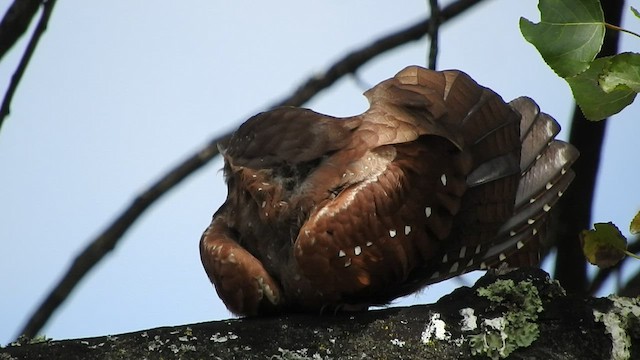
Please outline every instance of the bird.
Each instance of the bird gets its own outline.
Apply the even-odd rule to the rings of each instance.
[[[555,139],[560,130],[559,124],[527,96],[507,103],[493,90],[482,86],[460,70],[435,71],[411,65],[365,92],[370,107],[360,115],[339,118],[296,107],[282,107],[257,114],[242,124],[225,144],[219,144],[228,195],[199,240],[202,267],[229,311],[240,316],[256,316],[296,312],[321,314],[325,311],[359,311],[386,304],[433,284],[467,272],[507,266],[511,268],[537,265],[544,250],[550,211],[575,176],[570,167],[580,154],[571,144]]]

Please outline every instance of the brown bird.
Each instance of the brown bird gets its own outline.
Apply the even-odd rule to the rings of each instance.
[[[221,151],[225,161],[224,170],[229,194],[199,241],[203,267],[229,310],[237,314],[254,315],[280,312],[365,309],[372,305],[381,305],[431,284],[469,271],[490,268],[506,262],[510,267],[538,265],[549,211],[575,176],[569,167],[579,155],[575,147],[553,138],[560,130],[556,120],[543,113],[531,99],[522,97],[505,104],[501,97],[460,71],[432,71],[412,65],[364,93],[371,106],[361,115],[340,119],[299,108],[285,107],[261,113],[244,122]]]

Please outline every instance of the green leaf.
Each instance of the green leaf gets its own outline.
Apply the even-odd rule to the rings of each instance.
[[[631,222],[630,227],[630,233],[635,235],[639,233],[640,233],[640,210],[635,216]]]
[[[630,8],[632,12],[636,17],[640,18],[640,13],[637,9],[632,6],[630,6]]]
[[[612,222],[607,223],[598,223],[594,224],[595,230],[585,230],[581,232],[580,237],[584,254],[589,262],[601,268],[605,268],[613,266],[619,262],[625,255],[627,243],[626,239]]]
[[[598,0],[540,0],[538,5],[541,15],[541,23],[535,24],[524,18],[520,18],[520,28],[525,39],[536,47],[549,66],[560,76],[564,78],[576,75],[588,69],[590,63],[599,52],[603,42],[605,30],[604,16]]]
[[[627,87],[617,87],[607,94],[599,85],[599,79],[604,70],[610,66],[612,61],[612,57],[605,57],[594,60],[589,68],[585,71],[575,76],[566,79],[570,86],[577,103],[588,120],[600,120],[619,112],[625,107],[632,103],[636,95],[636,93]]]
[[[601,88],[608,94],[619,86],[625,86],[635,92],[640,92],[640,54],[634,53],[623,53],[612,57],[609,66],[605,68],[599,82]]]

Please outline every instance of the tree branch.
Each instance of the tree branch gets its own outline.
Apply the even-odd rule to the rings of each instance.
[[[433,304],[327,316],[292,314],[284,316],[235,319],[171,327],[164,327],[111,336],[59,341],[19,342],[0,350],[1,359],[154,359],[376,359],[501,359],[508,355],[508,359],[584,360],[618,358],[637,359],[640,354],[640,320],[633,310],[634,299],[598,299],[567,296],[557,282],[550,281],[547,274],[538,269],[522,269],[498,276],[489,272],[472,287],[461,287]],[[480,295],[480,287],[486,295]]]
[[[563,285],[569,293],[586,294],[588,288],[586,268],[587,264],[578,240],[578,235],[582,230],[591,228],[591,215],[595,190],[595,185],[599,167],[607,120],[596,122],[587,120],[577,105],[575,105],[569,140],[580,152],[580,157],[572,167],[576,175],[575,179],[566,192],[558,207],[559,226],[556,238],[564,241],[557,241],[557,256],[555,270],[555,276]],[[621,0],[602,1],[606,23],[620,23],[625,1]],[[619,32],[607,31],[599,57],[617,54],[618,44]]]
[[[440,20],[440,10],[438,0],[429,0],[430,6],[431,16],[431,20],[429,24],[430,49],[428,57],[428,68],[432,70],[436,70],[437,63],[438,49],[439,34]]]
[[[21,331],[22,335],[28,338],[34,337],[46,323],[53,313],[71,292],[82,278],[110,251],[115,247],[119,239],[150,205],[167,192],[204,165],[218,154],[217,144],[228,140],[232,134],[226,134],[211,141],[195,154],[164,176],[134,200],[132,204],[101,234],[95,239],[78,255],[65,275],[49,294],[30,318]],[[426,19],[414,25],[379,39],[364,47],[345,56],[323,73],[307,80],[290,96],[278,102],[273,106],[300,106],[320,91],[330,86],[343,76],[354,72],[366,62],[383,53],[396,47],[421,38],[428,32],[430,20]],[[442,23],[456,16],[484,0],[459,0],[442,9],[441,16]]]
[[[0,60],[27,30],[41,3],[41,0],[16,0],[8,9],[0,24]]]
[[[10,105],[18,85],[41,37],[46,30],[48,22],[54,7],[56,0],[47,0],[43,2],[43,11],[39,22],[36,28],[14,73],[12,76],[9,86],[6,91],[0,110],[0,130],[5,118],[10,114]]]

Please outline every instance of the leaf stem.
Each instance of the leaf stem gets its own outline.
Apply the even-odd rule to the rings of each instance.
[[[626,250],[624,250],[624,252],[626,255],[634,258],[640,260],[640,256],[637,255]]]
[[[634,32],[620,27],[615,25],[604,22],[606,23],[604,23],[605,27],[606,27],[610,29],[627,33],[635,36],[639,38],[640,38],[640,34]]]

